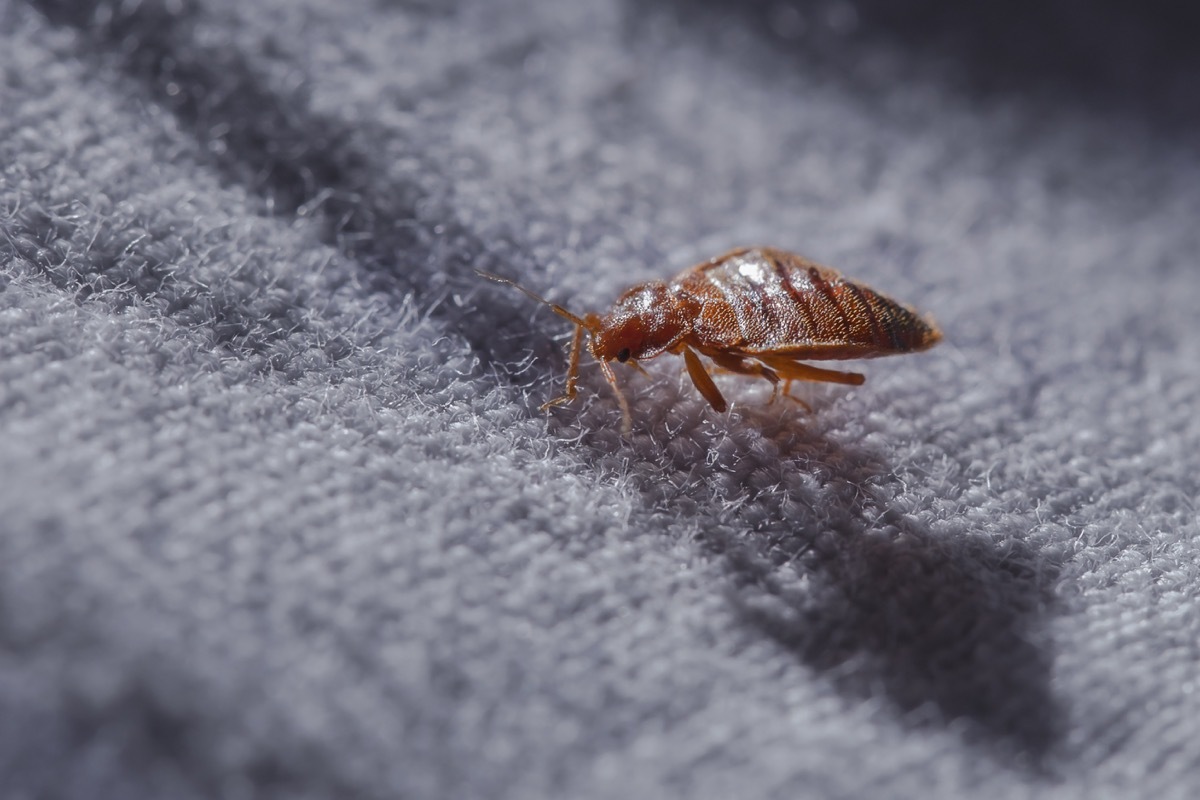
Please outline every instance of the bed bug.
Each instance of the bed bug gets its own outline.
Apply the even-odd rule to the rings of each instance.
[[[697,353],[708,358],[722,371],[764,378],[774,384],[773,400],[781,391],[786,396],[794,379],[860,386],[865,380],[861,374],[814,367],[802,361],[870,358],[926,350],[943,337],[933,320],[833,270],[781,249],[761,247],[736,249],[681,272],[670,281],[653,280],[627,289],[604,317],[594,313],[579,316],[508,279],[481,272],[482,276],[514,287],[575,324],[564,393],[542,405],[543,410],[574,400],[584,331],[589,334],[588,348],[616,395],[623,417],[623,432],[631,430],[631,412],[610,364],[614,360],[640,368],[637,363],[668,352],[682,356],[692,383],[713,409],[723,413],[728,405]]]

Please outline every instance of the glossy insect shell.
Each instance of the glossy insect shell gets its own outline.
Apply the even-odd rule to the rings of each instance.
[[[685,343],[703,352],[714,351],[744,355],[771,354],[806,360],[864,358],[918,351],[934,345],[942,336],[935,326],[907,307],[834,271],[786,251],[770,248],[744,248],[681,272],[669,284],[657,281],[631,288],[620,298],[595,331],[591,345],[592,355],[601,360],[647,359]]]

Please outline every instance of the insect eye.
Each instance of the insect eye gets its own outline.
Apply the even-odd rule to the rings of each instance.
[[[628,348],[622,348],[617,355],[617,360],[622,363],[624,363],[630,358],[631,354],[631,350]]]

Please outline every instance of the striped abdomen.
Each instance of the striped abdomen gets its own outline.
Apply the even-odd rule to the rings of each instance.
[[[827,268],[785,251],[769,248],[739,249],[680,274],[670,285],[671,292],[699,304],[690,340],[699,349],[717,349],[747,354],[786,353],[800,359],[862,358],[924,350],[941,339],[940,331],[912,310]]]

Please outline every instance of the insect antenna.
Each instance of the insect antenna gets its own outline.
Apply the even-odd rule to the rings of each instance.
[[[476,273],[486,279],[513,287],[532,299],[551,308],[556,313],[592,333],[596,332],[595,324],[574,314],[562,306],[548,301],[532,291],[512,280],[482,270],[476,269]]]

